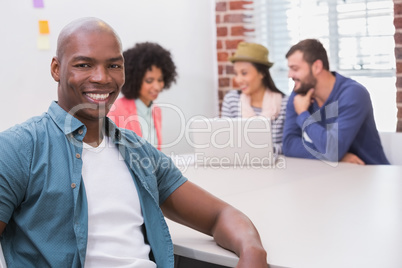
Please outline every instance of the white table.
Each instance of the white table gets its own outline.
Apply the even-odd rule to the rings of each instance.
[[[284,158],[285,168],[255,169],[190,167],[183,171],[190,180],[239,209],[249,216],[258,229],[268,254],[268,263],[273,267],[321,268],[342,267],[375,267],[398,268],[402,267],[402,166],[364,166],[342,163],[335,167],[317,160]],[[217,246],[211,237],[175,223],[168,221],[177,255],[232,267],[236,265],[238,259],[233,253]]]

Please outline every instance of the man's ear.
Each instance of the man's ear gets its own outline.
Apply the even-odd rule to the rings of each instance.
[[[321,60],[317,60],[313,63],[312,68],[312,70],[314,74],[319,74],[323,69],[323,62]]]
[[[53,78],[56,82],[60,82],[60,63],[57,57],[53,57],[52,59],[51,66],[51,74]]]

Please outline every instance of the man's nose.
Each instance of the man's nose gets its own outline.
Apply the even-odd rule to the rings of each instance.
[[[101,66],[99,66],[95,68],[91,76],[91,81],[93,82],[102,83],[106,83],[110,81],[110,77],[108,68]]]

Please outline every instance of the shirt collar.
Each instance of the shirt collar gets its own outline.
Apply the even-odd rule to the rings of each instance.
[[[65,135],[67,135],[77,131],[79,129],[83,129],[83,136],[85,136],[86,128],[84,124],[73,116],[65,111],[64,109],[60,107],[56,101],[53,101],[48,109],[48,113],[57,126],[62,130]],[[112,138],[113,143],[118,143],[121,139],[121,133],[113,121],[107,117],[105,119],[105,127],[107,135]]]
[[[146,106],[139,98],[135,100],[136,105],[137,109],[138,112],[142,114],[150,114],[151,112],[153,102],[151,102],[149,106]]]
[[[121,132],[119,128],[116,125],[110,118],[106,117],[105,122],[105,129],[108,136],[112,138],[113,143],[119,143],[121,140]]]
[[[80,121],[60,107],[56,101],[53,101],[50,106],[48,110],[48,113],[57,126],[62,130],[65,135],[69,134],[75,131],[80,128],[84,127],[85,128],[84,124],[80,122]]]

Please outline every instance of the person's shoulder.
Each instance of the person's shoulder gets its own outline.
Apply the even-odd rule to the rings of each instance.
[[[370,94],[364,85],[351,78],[346,77],[338,74],[336,79],[339,79],[336,91],[333,96],[334,100],[338,100],[340,104],[344,105],[348,105],[367,106],[367,103],[371,102]]]
[[[120,138],[125,147],[129,148],[134,149],[138,152],[140,151],[145,152],[149,154],[150,149],[152,146],[143,138],[138,135],[133,131],[128,129],[122,128],[118,128],[118,129],[120,133]]]
[[[40,116],[36,116],[29,119],[24,122],[15,125],[1,132],[0,133],[0,143],[6,144],[11,147],[17,147],[21,146],[25,147],[29,146],[33,144],[34,140],[38,140],[42,136],[45,131],[47,133],[49,120],[51,120],[48,114],[45,113]]]
[[[117,98],[114,103],[114,104],[118,104],[125,103],[129,101],[130,101],[130,100],[123,96],[118,98]]]
[[[225,94],[224,98],[224,102],[237,102],[240,98],[240,96],[241,92],[237,90],[230,90]]]
[[[122,128],[118,127],[118,131],[120,132],[121,137],[125,140],[129,141],[130,142],[137,142],[141,137],[137,135],[134,131],[124,128]]]
[[[346,77],[338,73],[336,73],[336,79],[339,85],[340,90],[345,91],[343,90],[349,89],[353,89],[359,92],[365,93],[368,92],[365,86],[353,79],[348,77]]]
[[[129,99],[127,99],[127,98],[123,96],[124,97],[119,97],[119,98],[115,100],[114,105],[115,106],[117,107],[115,108],[123,108],[129,105],[133,105],[134,101],[135,100]]]
[[[50,118],[50,117],[47,113],[43,113],[42,115],[29,118],[29,119],[21,123],[15,125],[9,128],[2,132],[3,133],[21,133],[36,132],[44,129]]]
[[[225,95],[225,97],[229,98],[233,98],[234,97],[239,98],[241,93],[241,91],[232,89],[233,90],[229,90]]]
[[[121,97],[117,99],[116,99],[111,108],[108,114],[108,116],[114,119],[113,115],[114,116],[119,116],[124,115],[131,112],[129,111],[133,109],[134,109],[135,104],[134,100],[125,98],[126,97]]]

